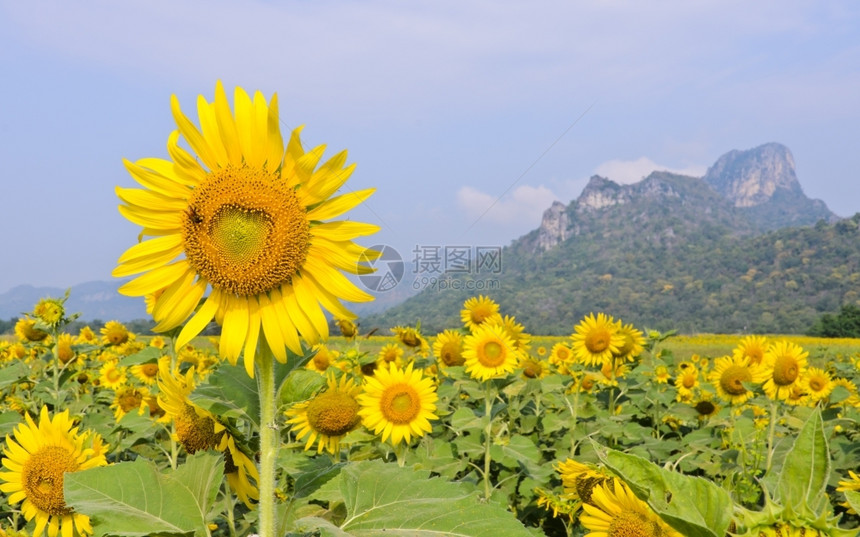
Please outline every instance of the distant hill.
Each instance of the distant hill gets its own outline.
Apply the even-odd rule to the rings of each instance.
[[[578,198],[568,205],[556,202],[544,213],[541,227],[516,240],[503,251],[504,270],[498,276],[498,289],[483,293],[499,301],[504,311],[514,315],[535,334],[569,334],[576,323],[589,312],[604,311],[642,327],[698,332],[804,333],[823,312],[836,312],[842,303],[859,303],[860,263],[860,215],[840,221],[821,201],[807,198],[800,187],[789,150],[778,144],[767,144],[748,151],[733,151],[719,158],[703,179],[656,171],[637,184],[622,185],[595,175]],[[378,316],[366,318],[364,324],[383,327],[420,321],[427,333],[458,325],[462,302],[477,291],[424,292]]]
[[[69,313],[81,313],[81,320],[90,321],[98,319],[103,321],[116,320],[123,322],[147,318],[145,304],[142,298],[127,297],[118,293],[118,289],[125,281],[94,281],[72,286],[69,300],[66,304],[66,308]],[[21,317],[23,313],[29,312],[42,297],[63,297],[66,289],[49,287],[36,287],[29,285],[20,285],[0,295],[0,319],[7,320],[14,317]]]

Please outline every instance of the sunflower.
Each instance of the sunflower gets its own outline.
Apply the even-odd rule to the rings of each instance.
[[[624,337],[620,334],[617,326],[611,317],[599,312],[596,317],[592,313],[587,316],[574,328],[575,332],[571,337],[573,341],[572,348],[577,360],[584,365],[598,365],[613,358],[613,354],[617,354],[625,342]]]
[[[686,365],[686,367],[680,367],[674,383],[678,391],[676,398],[677,401],[690,401],[694,394],[694,390],[699,387],[699,370],[689,362],[684,362],[680,365]]]
[[[768,397],[774,400],[783,400],[787,399],[793,388],[800,386],[804,374],[806,370],[808,353],[799,346],[783,339],[772,344],[765,353],[763,360],[764,370],[767,376],[763,388]]]
[[[593,505],[587,503],[583,505],[584,512],[580,516],[580,522],[587,529],[592,531],[585,537],[683,537],[679,533],[666,524],[645,502],[637,498],[628,486],[618,480],[595,487],[592,495]]]
[[[420,356],[425,357],[429,354],[429,345],[424,337],[420,333],[419,329],[415,327],[394,326],[391,330],[402,344]]]
[[[664,365],[657,365],[654,370],[654,378],[655,382],[663,384],[667,384],[670,378],[670,374],[668,368]]]
[[[55,537],[59,534],[70,537],[76,532],[80,535],[92,534],[93,530],[88,516],[74,512],[65,502],[63,488],[64,474],[106,465],[105,450],[99,435],[87,432],[79,433],[66,410],[50,418],[47,408],[43,406],[40,413],[38,426],[29,415],[25,415],[26,423],[18,425],[14,432],[14,440],[7,435],[3,464],[8,471],[0,471],[0,491],[9,494],[8,501],[13,505],[23,501],[21,511],[27,521],[36,519],[33,537],[40,537],[47,528],[49,537]]]
[[[763,336],[750,335],[742,339],[738,345],[733,351],[733,355],[740,357],[740,358],[747,357],[751,366],[756,366],[762,363],[765,353],[769,347],[769,343],[767,338]]]
[[[80,329],[79,333],[76,339],[76,343],[81,344],[98,344],[98,338],[93,330],[89,326],[85,326]]]
[[[535,488],[534,493],[537,498],[536,502],[538,506],[552,512],[552,517],[557,518],[561,515],[568,520],[572,522],[574,516],[580,505],[578,502],[570,500],[561,495],[554,494],[540,488]]]
[[[562,342],[554,344],[550,351],[549,362],[553,365],[558,366],[573,364],[574,355],[570,347]]]
[[[554,467],[561,478],[566,498],[582,503],[593,504],[592,494],[596,486],[613,481],[614,477],[602,469],[587,465],[568,458],[563,462],[555,463]]]
[[[130,334],[126,327],[121,323],[117,321],[108,321],[100,331],[103,343],[107,345],[117,346],[125,343],[129,340]]]
[[[540,379],[546,377],[550,372],[548,364],[542,360],[525,355],[524,354],[519,363],[519,367],[522,371],[523,378],[528,379]]]
[[[131,296],[145,296],[163,290],[152,309],[156,332],[166,331],[186,323],[177,338],[177,348],[194,339],[213,318],[221,325],[220,354],[235,363],[242,352],[247,373],[253,377],[257,343],[262,336],[279,362],[286,362],[288,350],[303,355],[301,339],[313,345],[328,336],[328,323],[322,307],[341,320],[356,317],[340,301],[365,302],[374,298],[357,287],[339,271],[363,274],[373,270],[359,260],[374,258],[379,254],[353,244],[352,239],[379,231],[377,226],[350,221],[324,222],[357,206],[372,194],[373,188],[331,197],[351,175],[354,165],[346,166],[346,152],[339,153],[318,167],[325,146],[305,152],[300,141],[301,127],[294,130],[285,148],[280,129],[277,95],[267,104],[260,91],[251,98],[241,87],[235,90],[233,112],[221,83],[217,83],[213,102],[198,98],[199,129],[182,113],[177,97],[171,96],[172,113],[179,129],[168,137],[169,160],[148,158],[124,165],[143,189],[116,188],[122,215],[144,228],[141,235],[151,237],[125,251],[112,275],[120,277],[144,273],[121,287],[119,292]],[[179,145],[180,135],[191,148],[191,153]],[[209,295],[197,309],[208,288]]]
[[[362,392],[357,398],[361,408],[358,412],[362,418],[363,424],[375,434],[380,434],[383,442],[390,440],[395,447],[402,441],[409,442],[413,436],[420,437],[432,430],[430,420],[439,419],[435,414],[437,397],[436,387],[431,378],[424,376],[421,370],[413,370],[413,365],[409,364],[405,369],[398,368],[395,364],[389,364],[389,368],[379,367],[372,377],[366,377]]]
[[[718,396],[732,405],[742,404],[754,396],[754,392],[748,390],[744,383],[760,382],[758,371],[749,366],[749,358],[741,358],[733,356],[724,356],[715,359],[714,369],[708,374],[708,380],[715,386]]]
[[[402,347],[396,343],[391,343],[383,346],[380,350],[377,357],[377,364],[383,366],[387,366],[387,364],[393,362],[401,367],[403,366],[402,359],[404,353]]]
[[[644,348],[645,340],[643,332],[635,328],[633,324],[621,324],[621,321],[617,321],[620,328],[617,330],[624,339],[623,343],[613,355],[620,360],[633,361],[643,352]]]
[[[57,337],[57,356],[62,364],[66,364],[75,359],[76,353],[72,346],[74,343],[74,339],[71,334],[63,333]]]
[[[358,331],[358,326],[350,319],[343,319],[337,319],[335,322],[343,337],[349,340],[354,339]]]
[[[519,362],[520,354],[515,348],[513,342],[503,328],[499,325],[486,323],[475,328],[472,334],[465,337],[463,354],[466,370],[473,378],[483,381],[498,377],[504,376],[514,371]]]
[[[311,349],[316,351],[312,358],[308,362],[305,367],[309,369],[323,374],[327,371],[329,367],[338,367],[336,361],[338,357],[337,351],[330,350],[325,344],[318,344]]]
[[[109,360],[100,368],[99,385],[106,388],[117,389],[128,382],[128,378],[126,372],[127,368],[118,366],[118,362],[115,360]]]
[[[713,396],[711,392],[701,391],[698,397],[691,402],[692,407],[696,410],[699,419],[703,421],[706,420],[715,415],[720,411],[721,407],[713,400]]]
[[[114,411],[115,418],[118,423],[127,413],[136,410],[142,415],[147,405],[146,399],[150,395],[147,389],[134,386],[126,385],[118,388],[115,392],[114,400],[110,406]]]
[[[803,380],[803,385],[806,391],[813,401],[819,401],[828,397],[831,393],[835,386],[829,373],[821,368],[811,367],[807,370]]]
[[[160,361],[159,367],[157,407],[161,409],[174,421],[175,431],[173,437],[190,455],[202,450],[216,449],[224,454],[225,464],[225,474],[231,488],[248,508],[252,507],[252,500],[257,500],[259,495],[256,486],[250,482],[249,477],[259,482],[259,476],[255,462],[238,446],[233,436],[227,431],[225,426],[210,412],[193,403],[189,396],[194,390],[194,370],[190,369],[183,375],[176,376],[171,371],[168,361]]]
[[[45,325],[55,328],[62,322],[65,314],[64,304],[65,299],[43,298],[34,306],[33,314]]]
[[[361,391],[361,387],[346,375],[342,375],[339,384],[333,373],[327,376],[327,389],[308,400],[295,405],[284,414],[289,417],[287,421],[296,431],[297,441],[308,437],[305,447],[308,451],[317,441],[317,454],[325,450],[332,454],[338,453],[340,449],[340,442],[346,434],[360,426],[359,404],[356,398]]]
[[[484,324],[497,324],[502,327],[513,343],[515,349],[521,352],[526,352],[530,347],[530,342],[531,336],[525,332],[525,326],[516,322],[516,319],[512,316],[507,315],[503,316],[496,314],[486,320]]]
[[[437,358],[437,363],[444,367],[460,366],[464,364],[465,360],[463,356],[463,338],[460,332],[453,330],[446,330],[436,336],[433,346],[433,353]]]
[[[18,320],[15,325],[15,333],[21,342],[43,342],[48,338],[49,334],[42,330],[35,328],[36,321],[35,320],[25,316],[24,318]]]
[[[472,330],[481,324],[499,311],[499,305],[490,298],[482,295],[476,297],[472,297],[466,300],[461,311],[461,319],[465,327]]]
[[[151,385],[155,384],[159,370],[159,366],[158,362],[153,361],[134,365],[129,368],[132,375],[146,385]],[[161,358],[169,361],[169,357]]]
[[[149,342],[149,346],[162,350],[166,344],[164,337],[159,335],[156,335],[151,338]]]
[[[852,491],[855,492],[860,492],[860,475],[848,469],[850,479],[840,480],[835,491],[842,492]],[[852,514],[857,514],[846,501],[841,506],[848,508],[848,512]]]

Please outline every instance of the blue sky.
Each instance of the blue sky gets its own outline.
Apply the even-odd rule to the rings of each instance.
[[[0,1],[0,157],[5,238],[0,293],[20,284],[64,287],[92,280],[107,280],[118,256],[135,242],[138,229],[118,215],[114,186],[135,186],[122,165],[121,158],[166,157],[165,140],[174,127],[168,101],[174,92],[190,115],[198,93],[212,99],[215,81],[278,95],[284,128],[305,124],[306,145],[328,144],[329,155],[345,147],[358,167],[347,189],[378,188],[377,193],[352,216],[381,225],[384,230],[366,242],[392,244],[406,256],[417,245],[504,245],[539,225],[541,213],[556,199],[569,203],[595,172],[620,182],[634,182],[656,168],[699,175],[723,153],[776,140],[792,149],[803,190],[843,217],[860,211],[860,5],[855,2],[741,1],[658,2],[592,1],[275,2],[137,1],[31,2]]]

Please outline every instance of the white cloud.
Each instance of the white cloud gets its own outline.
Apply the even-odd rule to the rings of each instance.
[[[489,223],[514,226],[525,229],[532,229],[539,226],[543,212],[558,198],[548,187],[523,185],[516,188],[510,194],[500,198],[468,186],[461,187],[457,193],[457,201],[458,205],[470,219],[477,219]]]
[[[613,160],[602,163],[594,170],[595,174],[605,177],[619,184],[632,184],[638,182],[654,171],[666,171],[678,174],[700,177],[704,175],[707,169],[705,166],[689,166],[682,168],[675,168],[661,165],[646,157],[641,157],[635,160]]]

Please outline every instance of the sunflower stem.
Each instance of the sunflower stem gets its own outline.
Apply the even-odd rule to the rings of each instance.
[[[484,500],[489,501],[492,491],[492,487],[490,481],[490,475],[491,457],[490,453],[492,430],[492,409],[495,396],[492,384],[489,380],[484,383],[486,387],[485,400],[485,415],[487,422],[485,432],[485,446],[483,474],[484,488]]]
[[[258,391],[260,403],[260,449],[261,453],[259,467],[259,519],[258,536],[263,537],[274,537],[276,525],[275,498],[275,481],[276,463],[278,448],[278,428],[275,419],[276,404],[275,399],[274,366],[274,356],[265,339],[261,337],[259,351],[256,358],[258,385]]]
[[[575,391],[573,404],[572,406],[569,400],[565,395],[564,400],[571,414],[570,429],[571,432],[570,437],[570,457],[574,458],[577,444],[575,432],[578,416],[579,397],[581,392],[581,384],[577,386],[577,380],[574,381]]]
[[[777,418],[776,414],[777,412],[777,400],[771,401],[770,418],[767,446],[766,473],[771,469],[774,448],[775,431]]]

